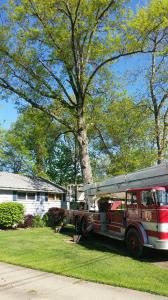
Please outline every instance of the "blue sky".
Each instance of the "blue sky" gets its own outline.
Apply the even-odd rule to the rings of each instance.
[[[12,102],[7,102],[3,100],[1,100],[0,103],[0,126],[4,128],[4,129],[8,129],[11,126],[12,122],[15,122],[17,118],[17,110],[15,106]]]
[[[8,102],[4,100],[0,100],[0,126],[8,130],[12,123],[16,121],[18,115],[16,107],[14,103],[9,99],[9,101]],[[116,72],[117,75],[121,75],[126,71],[132,69],[136,69],[141,66],[144,61],[148,62],[148,57],[143,55],[133,57],[120,59],[119,61],[112,66],[112,70]],[[133,95],[137,93],[138,91],[144,84],[142,77],[137,82],[129,83],[129,85],[127,85],[128,92]],[[131,0],[131,8],[136,11],[136,7],[140,6],[145,5],[150,1],[147,0]],[[0,0],[4,2],[7,0]]]

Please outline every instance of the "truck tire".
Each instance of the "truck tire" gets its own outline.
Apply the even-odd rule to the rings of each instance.
[[[135,258],[141,258],[143,254],[143,246],[139,232],[134,228],[130,228],[127,233],[126,236],[126,244],[128,251],[130,255],[131,256]]]

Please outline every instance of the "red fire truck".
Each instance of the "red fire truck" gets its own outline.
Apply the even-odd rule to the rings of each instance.
[[[112,238],[125,241],[130,255],[136,257],[142,257],[143,246],[158,249],[168,250],[168,185],[165,184],[168,178],[168,174],[163,171],[162,173],[158,167],[151,172],[147,172],[148,176],[145,181],[150,186],[144,187],[132,188],[136,181],[136,186],[142,186],[144,183],[144,173],[147,169],[140,173],[138,173],[139,178],[136,176],[131,177],[129,173],[130,183],[127,179],[127,187],[126,192],[121,192],[123,186],[119,189],[118,178],[119,177],[120,185],[121,187],[122,185],[122,176],[118,176],[108,181],[109,185],[105,182],[98,185],[97,194],[96,196],[98,200],[94,200],[94,212],[89,206],[87,210],[66,210],[66,216],[67,222],[75,225],[76,231],[80,234],[85,235],[90,231]],[[156,181],[165,183],[161,185],[152,186],[151,184],[153,176]],[[108,191],[108,197],[103,198],[104,190]],[[95,198],[95,190],[91,198],[93,205],[93,198]],[[110,182],[115,182],[115,184],[110,186]],[[93,185],[91,185],[89,189],[93,189]],[[123,199],[123,194],[125,194],[125,199]],[[113,193],[109,194],[110,189]],[[167,166],[166,167],[166,172],[168,171]],[[158,176],[158,180],[156,180],[156,176]],[[137,175],[137,173],[133,173],[132,174]],[[126,181],[124,178],[124,185]],[[131,188],[128,188],[129,184]]]

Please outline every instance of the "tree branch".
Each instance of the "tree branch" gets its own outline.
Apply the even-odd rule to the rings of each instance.
[[[18,79],[22,82],[26,84],[33,90],[37,93],[41,95],[43,97],[55,99],[59,97],[58,96],[54,91],[51,90],[53,89],[50,89],[50,93],[47,92],[43,90],[37,89],[37,87],[33,86],[31,82],[31,81],[26,80],[24,76],[19,76],[21,75],[16,74],[15,70],[9,65],[8,66],[9,69],[10,67],[11,73],[14,77]]]
[[[44,28],[45,29],[46,29],[46,25],[43,21],[43,20],[38,13],[34,4],[32,1],[33,0],[28,0],[34,12],[34,16],[36,16]],[[49,36],[56,48],[60,50],[60,48],[56,43],[50,31],[47,31],[47,32]]]
[[[39,61],[42,65],[52,77],[53,77],[60,87],[65,95],[68,99],[70,103],[74,106],[76,106],[76,105],[72,100],[70,96],[64,86],[61,81],[52,71],[45,63],[40,60]],[[72,108],[68,103],[62,100],[63,101],[62,104],[65,104],[63,105],[69,106],[70,110]]]
[[[30,98],[22,91],[13,87],[4,79],[0,77],[0,81],[3,83],[0,82],[0,86],[3,88],[8,90],[12,92],[23,99],[28,103],[32,105],[34,107],[46,113],[51,117],[71,130],[72,130],[71,126],[68,123],[61,119],[56,116],[49,108],[45,107],[42,105],[34,101]]]
[[[89,77],[84,90],[84,95],[86,95],[88,88],[92,80],[96,74],[99,70],[100,69],[106,64],[110,62],[114,61],[122,57],[134,55],[132,54],[144,53],[142,54],[152,53],[153,51],[154,50],[149,51],[137,50],[138,51],[134,51],[126,53],[121,53],[115,56],[109,58],[104,61],[97,66],[91,74],[90,77]]]
[[[159,113],[164,104],[166,99],[168,98],[168,89],[165,94],[163,96],[158,107],[158,111]]]
[[[102,18],[102,16],[103,18],[105,14],[109,9],[110,7],[116,3],[116,2],[117,1],[114,0],[110,1],[106,8],[101,12],[97,19],[97,21],[101,20]]]
[[[113,157],[113,156],[108,147],[104,139],[100,129],[99,129],[97,125],[94,125],[94,126],[97,131],[99,135],[99,137],[101,140],[103,144],[105,150],[108,155],[109,156],[111,161],[112,161]]]

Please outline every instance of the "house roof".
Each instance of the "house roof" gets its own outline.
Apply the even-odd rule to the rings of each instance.
[[[0,172],[0,190],[11,190],[30,191],[49,192],[61,193],[65,193],[66,189],[48,180],[42,178],[36,177],[27,176],[23,175],[5,172]]]

